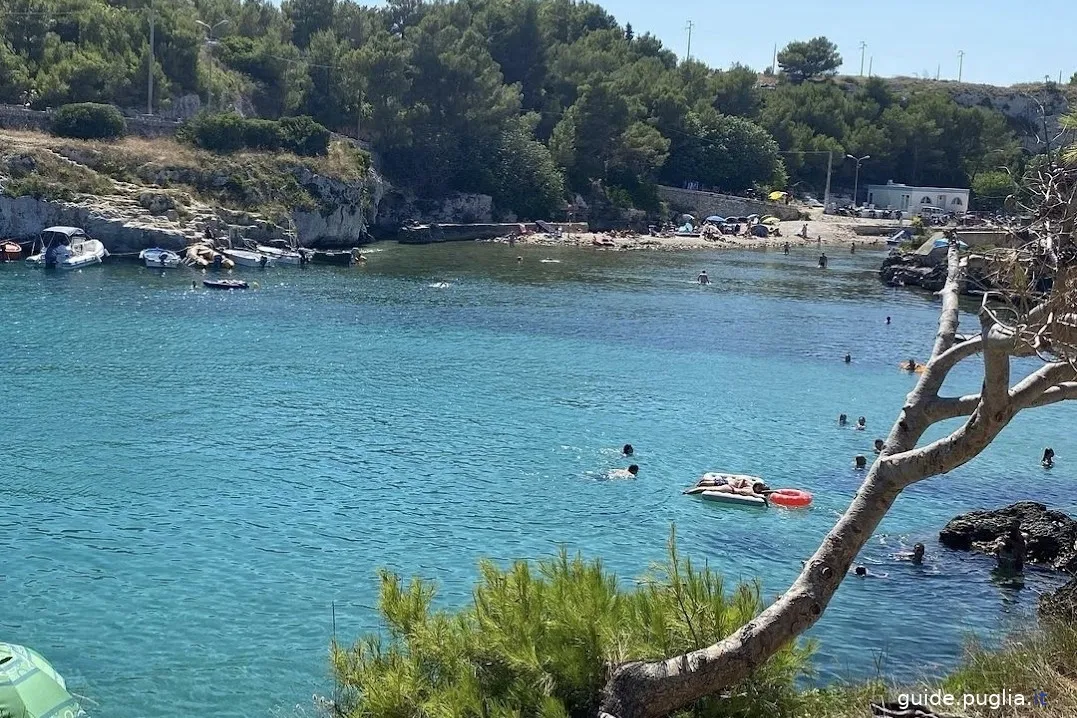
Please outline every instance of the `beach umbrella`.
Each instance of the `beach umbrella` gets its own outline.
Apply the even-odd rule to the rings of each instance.
[[[779,201],[785,198],[787,193],[783,191],[774,191],[768,194],[768,199],[772,201]]]
[[[682,214],[679,218],[679,222],[694,222],[696,221],[695,217],[689,214]]]
[[[723,223],[727,220],[723,217],[715,215],[706,218],[706,222],[717,223]]]
[[[780,220],[776,217],[771,216],[767,216],[762,219],[760,223],[772,226],[777,226],[780,224]]]
[[[0,643],[0,716],[18,718],[74,718],[85,715],[76,700],[67,690],[63,679],[40,654],[26,647],[14,644]]]

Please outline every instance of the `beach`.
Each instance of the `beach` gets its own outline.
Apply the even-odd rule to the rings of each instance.
[[[821,209],[812,210],[812,218],[806,222],[802,220],[779,222],[780,236],[761,238],[743,234],[739,236],[721,235],[714,238],[668,236],[660,237],[621,232],[600,232],[566,233],[559,237],[537,232],[510,240],[519,245],[595,247],[600,250],[613,251],[646,250],[663,251],[773,249],[780,249],[787,243],[792,247],[822,246],[826,247],[875,246],[884,245],[887,234],[871,235],[857,235],[852,227],[859,226],[891,227],[897,224],[892,220],[874,220],[823,214]],[[799,236],[804,224],[808,225],[808,239]],[[611,246],[597,247],[595,241],[613,242]],[[498,242],[510,242],[509,238],[500,238]]]

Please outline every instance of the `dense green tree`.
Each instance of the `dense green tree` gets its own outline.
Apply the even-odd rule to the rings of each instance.
[[[15,53],[7,42],[0,42],[0,102],[7,103],[21,103],[25,101],[30,85],[30,72],[24,59]]]
[[[292,43],[301,49],[306,49],[310,44],[312,37],[318,33],[331,30],[333,25],[336,0],[285,0],[282,4],[282,10],[292,26]]]
[[[763,106],[763,99],[758,88],[758,74],[750,68],[736,63],[730,70],[715,72],[711,80],[711,92],[714,96],[713,105],[716,110],[727,115],[735,115],[755,119]]]
[[[564,179],[547,146],[535,139],[533,133],[538,121],[538,116],[530,115],[508,123],[500,138],[495,164],[493,196],[495,202],[500,209],[513,209],[521,219],[541,219],[550,217],[563,206],[565,190]]]
[[[777,60],[784,74],[795,84],[808,79],[833,75],[842,64],[842,59],[836,45],[823,36],[819,36],[807,41],[793,41],[778,53]]]
[[[1001,211],[1005,206],[1007,197],[1015,193],[1017,188],[1011,175],[1004,171],[996,170],[977,174],[973,179],[971,184],[972,194],[971,202],[974,209],[981,211]]]

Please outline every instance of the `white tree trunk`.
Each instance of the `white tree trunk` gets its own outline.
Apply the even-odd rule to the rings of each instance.
[[[880,455],[868,473],[852,503],[820,545],[790,588],[761,614],[719,643],[668,659],[624,664],[614,668],[606,687],[599,715],[605,718],[658,718],[742,681],[780,650],[813,625],[822,615],[856,557],[904,488],[925,478],[947,472],[978,455],[1020,410],[1077,396],[1077,375],[1067,362],[1050,362],[1010,389],[1010,355],[1026,355],[1033,352],[1017,338],[1017,333],[996,323],[989,311],[981,312],[981,336],[955,345],[961,272],[956,244],[951,245],[948,256],[948,278],[943,291],[939,328],[931,358],[893,426]],[[977,354],[984,355],[985,381],[980,395],[941,399],[938,394],[950,370],[959,362]],[[926,429],[942,419],[969,416],[964,424],[948,436],[922,448],[914,448]]]

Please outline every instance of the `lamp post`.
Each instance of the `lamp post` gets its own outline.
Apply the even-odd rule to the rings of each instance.
[[[211,25],[200,20],[194,21],[199,25],[205,28],[207,32],[207,47],[216,42],[214,35],[218,28],[229,24],[229,19],[223,19]],[[207,109],[212,112],[212,91],[211,86],[207,90]]]
[[[214,35],[218,27],[221,27],[230,23],[228,19],[224,19],[212,25],[209,24],[200,20],[195,20],[196,24],[206,28],[210,43],[215,40]]]
[[[866,160],[870,158],[870,155],[866,155],[862,157],[858,158],[847,153],[846,158],[853,159],[856,163],[856,169],[854,183],[854,191],[853,204],[854,208],[857,207],[859,170],[862,163]]]

